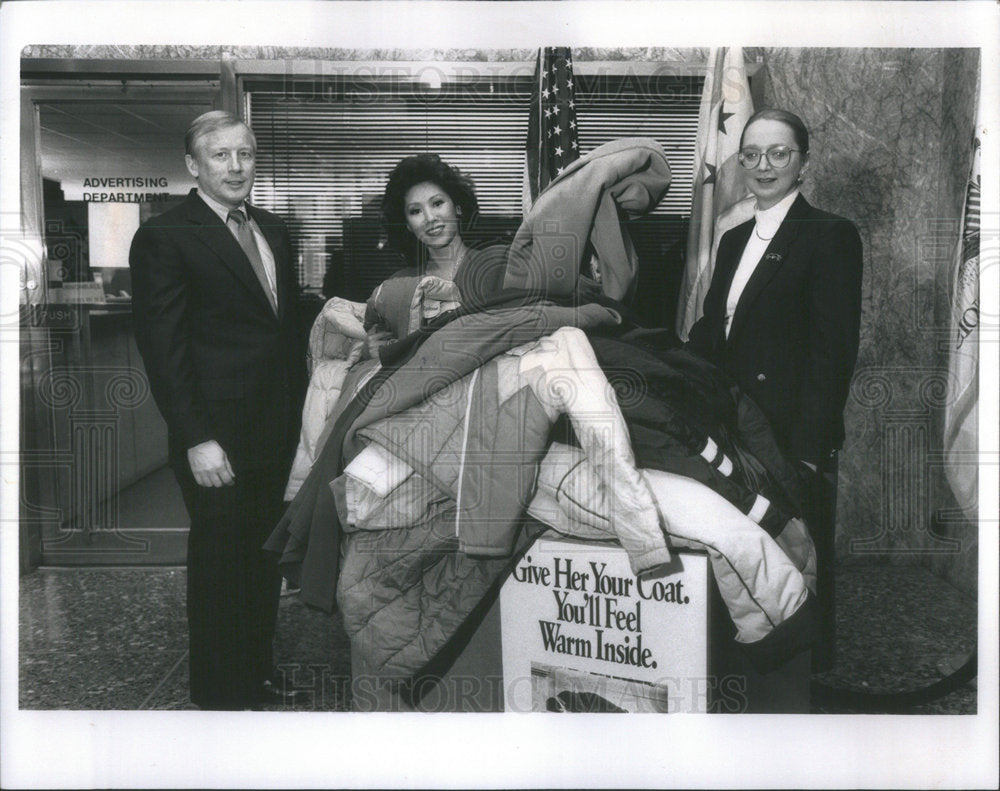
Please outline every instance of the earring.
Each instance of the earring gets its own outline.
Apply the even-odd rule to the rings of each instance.
[[[456,210],[456,216],[457,216],[461,217],[463,213],[462,211],[462,207],[457,205]]]

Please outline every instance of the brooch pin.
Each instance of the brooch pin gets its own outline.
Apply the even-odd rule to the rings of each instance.
[[[773,253],[769,253],[765,255],[764,260],[768,262],[780,263],[783,257],[779,254]]]

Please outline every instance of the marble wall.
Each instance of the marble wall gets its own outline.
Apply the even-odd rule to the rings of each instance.
[[[803,191],[814,204],[852,219],[858,224],[865,247],[861,344],[854,382],[846,410],[847,440],[841,457],[837,549],[844,560],[920,561],[969,592],[977,590],[977,528],[959,515],[943,474],[942,429],[946,398],[949,283],[959,232],[971,151],[979,58],[976,50],[906,49],[766,49],[764,105],[789,109],[801,115],[811,131],[812,161]]]
[[[362,49],[238,45],[30,45],[22,49],[21,56],[27,58],[50,58],[163,60],[178,59],[216,60],[225,57],[247,60],[402,61],[436,62],[459,61],[482,62],[535,62],[537,48],[491,49],[454,48],[424,49]],[[574,59],[580,61],[643,61],[659,63],[685,63],[702,64],[707,61],[708,48],[629,47],[613,48],[582,47],[573,49]]]

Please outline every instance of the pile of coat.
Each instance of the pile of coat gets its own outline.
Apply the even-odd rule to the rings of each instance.
[[[282,568],[301,585],[303,602],[328,610],[339,606],[354,652],[371,672],[406,683],[456,651],[456,638],[485,613],[520,553],[540,532],[621,543],[636,574],[655,574],[670,562],[672,549],[705,549],[736,629],[736,638],[762,670],[774,667],[810,645],[815,562],[812,544],[802,519],[796,471],[782,458],[761,412],[711,365],[678,347],[668,333],[630,328],[621,304],[635,288],[636,258],[622,219],[652,211],[668,188],[671,174],[661,147],[652,139],[615,140],[576,161],[541,194],[503,257],[502,286],[468,299],[382,351],[381,360],[361,360],[363,306],[332,299],[317,320],[312,337],[312,381],[304,412],[303,438],[287,494],[295,496],[267,546],[282,553]],[[420,294],[434,294],[439,283],[417,283],[401,310],[421,311]]]

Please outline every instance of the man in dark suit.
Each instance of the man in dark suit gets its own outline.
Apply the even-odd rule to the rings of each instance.
[[[187,609],[189,626],[191,699],[203,709],[244,709],[282,699],[272,682],[272,645],[281,583],[275,556],[261,548],[283,509],[282,495],[296,445],[306,381],[304,345],[297,314],[297,284],[288,232],[281,218],[246,204],[255,178],[256,141],[251,130],[232,114],[214,110],[195,119],[186,136],[186,165],[198,185],[180,205],[146,222],[134,236],[130,253],[136,338],[156,402],[168,425],[169,460],[181,489],[191,522],[188,545]]]

